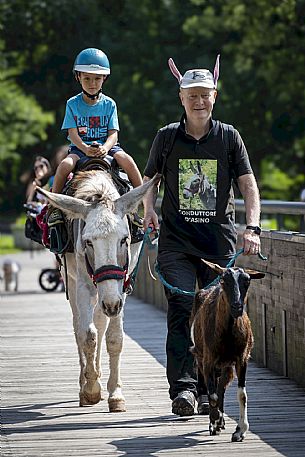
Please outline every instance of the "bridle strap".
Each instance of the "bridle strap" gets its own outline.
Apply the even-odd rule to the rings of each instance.
[[[126,270],[122,267],[115,265],[106,265],[97,269],[92,276],[93,281],[97,283],[102,282],[102,281],[111,279],[120,280],[125,279],[126,274]]]
[[[126,263],[125,267],[121,267],[116,265],[106,265],[99,268],[94,272],[88,258],[87,254],[85,252],[85,257],[86,267],[88,274],[92,280],[95,287],[98,283],[109,279],[124,280],[124,284],[123,288],[124,292],[128,290],[129,286],[130,280],[127,274],[128,262]]]

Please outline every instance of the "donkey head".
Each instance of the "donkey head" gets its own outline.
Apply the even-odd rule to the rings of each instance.
[[[200,187],[202,179],[202,172],[201,168],[200,163],[198,160],[196,164],[197,166],[196,168],[192,162],[190,162],[190,167],[194,174],[188,180],[185,184],[183,190],[183,197],[186,199],[192,198],[196,194],[199,192]]]
[[[246,305],[247,294],[251,279],[260,279],[264,277],[264,273],[253,270],[240,268],[241,267],[225,268],[221,267],[217,264],[212,263],[202,259],[202,261],[216,272],[220,277],[220,283],[228,304],[230,307],[230,311],[231,315],[234,319],[242,316]]]
[[[134,211],[147,192],[153,189],[159,181],[159,176],[156,176],[146,184],[134,189],[120,197],[115,188],[104,182],[103,190],[108,194],[108,198],[98,192],[99,199],[90,194],[90,187],[87,183],[89,201],[78,198],[60,194],[51,193],[41,189],[40,192],[44,194],[52,205],[58,207],[71,219],[82,219],[85,223],[78,236],[76,247],[78,253],[85,256],[87,264],[91,270],[92,277],[97,286],[98,296],[98,304],[106,315],[110,317],[116,316],[121,312],[125,298],[125,290],[124,286],[129,272],[130,250],[130,236],[129,227],[126,215]],[[97,178],[94,178],[93,183],[94,192],[97,193]]]

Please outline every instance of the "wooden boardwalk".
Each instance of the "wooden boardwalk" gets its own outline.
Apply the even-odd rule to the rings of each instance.
[[[52,265],[52,258],[45,253],[40,253],[31,258],[27,252],[17,256],[22,266],[19,293],[2,293],[0,303],[0,334],[1,338],[0,357],[1,403],[1,457],[84,457],[93,456],[106,457],[129,456],[146,457],[150,456],[253,457],[305,457],[305,391],[287,379],[274,374],[251,363],[248,376],[249,413],[250,431],[244,443],[230,443],[230,437],[236,426],[235,419],[238,414],[235,383],[228,389],[226,400],[226,429],[218,437],[210,437],[208,431],[208,418],[197,415],[186,421],[172,415],[165,372],[165,343],[166,325],[164,313],[131,297],[127,303],[125,311],[125,325],[126,337],[122,365],[122,376],[128,411],[124,413],[108,413],[106,401],[92,407],[78,408],[78,359],[72,330],[71,313],[63,293],[46,294],[39,290],[37,278],[40,268]]]

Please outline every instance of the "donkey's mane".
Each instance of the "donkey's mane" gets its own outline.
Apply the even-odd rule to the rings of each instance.
[[[105,171],[99,170],[91,170],[89,171],[78,172],[73,179],[72,186],[73,193],[76,198],[82,199],[86,201],[95,202],[99,202],[103,204],[103,206],[113,209],[113,203],[119,196],[119,195],[112,181],[110,176]]]

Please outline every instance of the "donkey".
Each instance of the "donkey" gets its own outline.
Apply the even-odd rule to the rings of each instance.
[[[197,161],[197,169],[192,164],[191,168],[194,173],[189,179],[186,183],[183,189],[183,198],[192,200],[197,193],[200,199],[204,206],[205,210],[210,210],[215,209],[216,203],[216,189],[214,185],[210,183],[208,177],[203,172],[199,161]]]
[[[74,179],[74,196],[58,194],[39,189],[52,205],[62,210],[69,219],[73,220],[74,242],[74,253],[66,253],[67,276],[63,275],[73,315],[73,326],[78,349],[80,368],[79,389],[79,406],[96,404],[103,398],[101,380],[102,375],[101,364],[101,343],[105,334],[110,370],[107,386],[109,412],[126,412],[125,400],[122,391],[122,383],[120,377],[120,358],[123,345],[123,308],[126,297],[128,278],[136,263],[141,243],[130,245],[130,235],[127,214],[134,211],[147,192],[153,189],[159,180],[158,175],[147,183],[120,196],[109,174],[101,170],[79,172]]]
[[[224,395],[227,387],[233,379],[233,367],[235,367],[238,380],[238,390],[237,395],[240,411],[239,421],[235,431],[232,436],[232,441],[243,441],[249,428],[247,412],[246,374],[248,362],[254,342],[250,321],[245,309],[248,289],[250,284],[250,279],[259,279],[264,277],[264,273],[236,267],[232,268],[223,268],[216,264],[202,260],[220,276],[219,284],[211,287],[206,290],[202,289],[196,294],[191,317],[191,333],[194,346],[192,350],[196,362],[203,375],[208,390],[210,423],[209,427],[210,435],[215,435],[225,428],[224,413]]]

